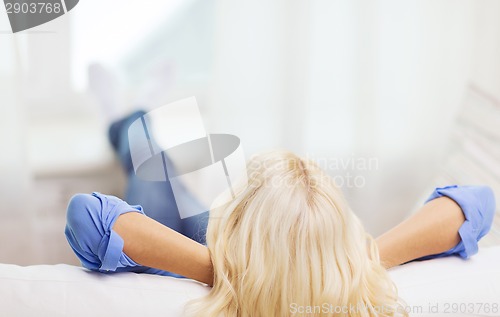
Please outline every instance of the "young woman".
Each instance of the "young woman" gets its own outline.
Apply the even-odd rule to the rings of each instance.
[[[488,187],[466,187],[452,186],[436,189],[422,208],[410,218],[375,240],[368,235],[330,178],[312,162],[304,160],[287,151],[276,151],[254,157],[248,164],[248,184],[239,188],[230,202],[211,211],[205,246],[175,231],[145,215],[141,206],[133,206],[115,197],[98,193],[75,195],[68,205],[66,235],[70,244],[85,267],[102,272],[128,271],[168,275],[172,272],[213,286],[209,295],[187,305],[187,314],[195,316],[293,316],[295,307],[330,307],[310,315],[319,316],[394,316],[406,315],[394,285],[384,269],[416,259],[426,259],[454,254],[467,258],[477,252],[477,243],[490,229],[495,208],[493,193]]]
[[[273,152],[254,157],[248,164],[248,184],[240,187],[230,202],[203,215],[180,220],[168,183],[143,182],[134,176],[128,146],[127,133],[128,125],[143,113],[138,112],[110,126],[110,138],[129,177],[126,200],[144,206],[132,205],[118,198],[98,193],[74,195],[69,204],[67,214],[66,238],[85,268],[101,272],[118,272],[127,271],[188,277],[213,286],[209,295],[188,305],[188,314],[198,316],[298,316],[296,307],[325,307],[311,316],[392,316],[405,315],[404,308],[385,269],[413,260],[452,255],[468,258],[477,252],[477,243],[490,229],[495,209],[493,192],[487,187],[450,186],[436,189],[421,209],[413,216],[375,240],[368,235],[328,175],[311,162],[302,159],[289,152]],[[205,231],[209,219],[205,245]]]

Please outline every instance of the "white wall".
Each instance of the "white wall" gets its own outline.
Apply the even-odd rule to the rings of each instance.
[[[372,170],[347,169],[329,171],[334,175],[361,175],[367,182],[360,188],[344,187],[355,210],[364,219],[370,232],[378,233],[398,222],[410,212],[415,202],[438,168],[447,136],[447,130],[459,105],[469,76],[472,59],[475,7],[486,5],[467,1],[333,1],[327,0],[305,1],[254,1],[244,4],[221,0],[217,2],[216,57],[212,109],[218,116],[217,128],[240,136],[247,153],[277,147],[284,147],[317,159],[376,159],[380,163]]]
[[[21,98],[23,93],[20,88],[21,78],[20,74],[22,62],[21,57],[23,49],[23,40],[19,37],[10,36],[6,34],[0,34],[0,114],[0,145],[1,149],[0,162],[0,197],[3,207],[0,213],[3,217],[7,217],[11,214],[18,214],[24,212],[26,206],[24,194],[29,185],[29,171],[26,166],[25,147],[25,122],[23,119],[25,112]],[[5,12],[0,12],[0,30],[8,30],[10,27]]]
[[[202,80],[196,80],[196,70],[180,67],[180,80],[169,93],[177,98],[193,91],[202,95],[200,102],[210,131],[236,134],[241,138],[247,155],[266,149],[283,147],[313,158],[334,160],[375,159],[379,164],[367,170],[349,167],[329,171],[334,176],[358,175],[365,180],[364,186],[344,188],[354,209],[363,219],[371,232],[378,233],[399,221],[410,211],[440,164],[449,126],[470,80],[500,99],[500,5],[498,1],[446,0],[397,1],[267,0],[242,1],[214,0],[206,21],[216,21],[208,27],[214,32],[199,33],[199,20],[188,9],[170,25],[158,23],[158,27],[169,29],[150,38],[154,31],[133,27],[140,20],[130,19],[131,44],[122,38],[123,56],[116,56],[116,61],[126,60],[128,67],[146,67],[150,61],[147,57],[142,64],[140,51],[149,40],[162,44],[152,57],[165,56],[181,65],[203,65]],[[5,108],[9,115],[20,118],[17,126],[13,120],[2,126],[6,133],[26,122],[25,118],[77,118],[82,113],[94,113],[93,121],[99,109],[75,92],[71,82],[72,67],[70,56],[79,56],[80,76],[92,57],[107,63],[122,51],[116,50],[111,54],[105,49],[119,27],[90,19],[91,3],[83,2],[66,16],[40,27],[52,33],[18,36],[26,45],[26,83],[21,87],[27,92],[23,98],[15,97],[16,85],[12,71],[5,71],[0,61],[2,84],[1,99],[17,107]],[[185,36],[195,38],[190,44],[166,35],[177,30],[186,30]],[[12,60],[12,50],[2,43],[2,60]],[[195,45],[199,34],[206,36],[206,45]],[[19,139],[21,134],[14,133],[15,137],[1,140],[3,144]],[[103,34],[99,41],[84,34]],[[200,2],[194,0],[185,6],[197,6]],[[5,167],[15,163],[4,158]],[[83,53],[84,46],[92,46],[92,50]],[[71,23],[71,19],[79,21],[78,27]],[[166,10],[165,20],[173,13]]]
[[[283,32],[283,1],[272,1],[258,0],[245,2],[225,1],[216,1],[215,52],[213,82],[210,93],[211,130],[238,135],[241,139],[246,153],[252,153],[261,149],[279,146],[281,138],[281,133],[284,121],[281,100],[282,96],[282,75],[280,71],[283,48],[282,40]]]
[[[500,38],[499,34],[500,26],[500,20],[499,16],[500,8],[500,2],[493,0],[481,0],[476,3],[474,12],[475,16],[474,25],[474,38],[473,42],[474,54],[472,58],[473,67],[470,77],[471,82],[491,94],[498,100],[500,100]]]
[[[340,181],[355,211],[365,222],[370,232],[377,234],[394,225],[410,213],[439,168],[445,153],[449,127],[460,104],[467,84],[472,80],[494,91],[500,76],[500,63],[495,59],[500,48],[498,2],[462,0],[424,1],[402,1],[390,0],[368,1],[294,0],[237,2],[226,0],[215,0],[214,52],[199,51],[200,56],[213,53],[212,73],[207,82],[207,95],[203,95],[201,105],[210,131],[236,134],[240,137],[247,155],[273,148],[286,148],[323,162],[344,162],[348,167],[328,170]],[[365,169],[351,165],[361,160],[377,162]],[[363,186],[348,185],[349,177],[361,177]],[[179,25],[192,23],[192,15],[186,15]]]

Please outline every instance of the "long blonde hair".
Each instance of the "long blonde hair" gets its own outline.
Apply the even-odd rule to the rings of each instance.
[[[213,288],[207,296],[189,303],[186,310],[189,316],[219,317],[332,316],[393,316],[406,315],[398,299],[397,290],[380,262],[377,248],[372,237],[367,234],[360,222],[347,205],[340,190],[334,185],[333,180],[314,163],[300,158],[287,151],[276,151],[256,156],[249,161],[247,168],[249,177],[248,184],[236,191],[235,198],[222,207],[212,210],[207,233],[207,242],[214,268]]]

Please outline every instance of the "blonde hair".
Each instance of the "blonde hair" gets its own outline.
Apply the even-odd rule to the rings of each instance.
[[[219,317],[323,316],[388,316],[407,315],[399,301],[395,286],[380,263],[378,251],[372,237],[367,234],[360,222],[347,205],[340,190],[334,185],[333,180],[313,162],[301,159],[290,152],[277,151],[257,156],[250,160],[247,167],[249,177],[248,184],[236,191],[235,198],[222,207],[212,210],[207,233],[207,242],[214,268],[213,288],[207,296],[189,303],[186,310],[189,316]]]

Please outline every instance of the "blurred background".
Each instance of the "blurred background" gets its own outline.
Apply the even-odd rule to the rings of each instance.
[[[0,211],[0,262],[21,264],[78,263],[67,245],[63,234],[67,201],[74,193],[98,191],[123,197],[126,179],[107,140],[107,128],[112,119],[141,108],[148,110],[185,97],[196,95],[208,132],[229,133],[240,137],[247,157],[262,150],[285,148],[318,161],[334,177],[370,233],[378,235],[406,217],[422,203],[434,185],[451,182],[488,183],[498,191],[500,158],[500,2],[494,0],[344,1],[322,0],[264,0],[242,1],[219,0],[121,1],[81,1],[72,11],[53,21],[23,32],[12,35],[5,10],[0,10]]]

